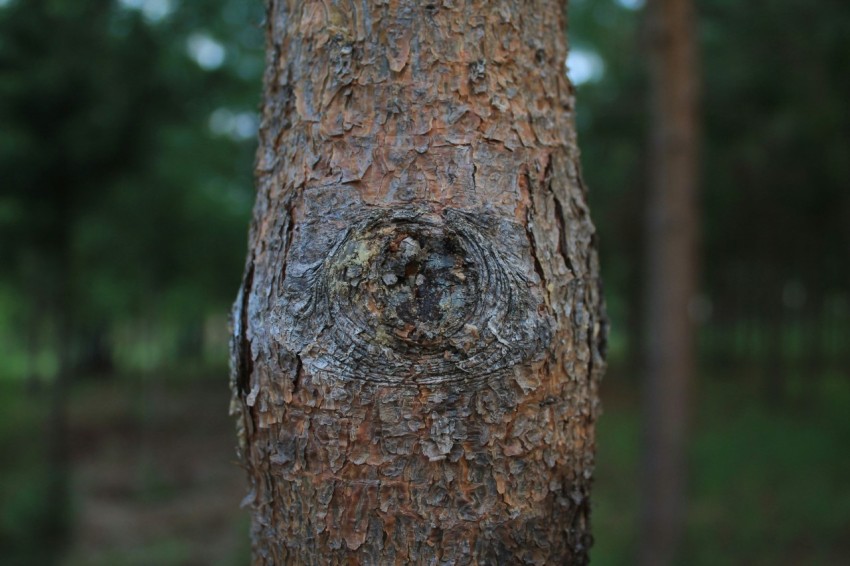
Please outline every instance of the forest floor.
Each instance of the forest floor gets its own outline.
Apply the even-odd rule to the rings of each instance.
[[[74,389],[70,402],[71,444],[71,538],[59,564],[70,566],[198,565],[233,566],[249,564],[248,517],[238,506],[245,492],[243,473],[235,461],[233,423],[227,412],[229,396],[223,372],[221,378],[158,382],[140,377],[87,382]],[[751,383],[737,379],[700,384],[692,445],[688,533],[682,565],[837,565],[850,555],[850,418],[850,385],[845,375],[820,381],[821,395],[789,401],[772,408],[758,401]],[[8,384],[0,384],[0,453],[16,455],[0,462],[0,565],[48,564],[42,526],[51,509],[45,498],[44,396],[27,394]],[[598,424],[598,461],[593,496],[594,566],[632,565],[637,538],[639,427],[636,389],[631,381],[615,373],[606,378],[603,389],[604,413]]]
[[[229,396],[225,371],[219,379],[157,382],[137,377],[85,382],[74,388],[70,400],[70,485],[69,542],[61,552],[50,537],[47,518],[56,512],[46,499],[46,392],[25,392],[15,384],[0,384],[0,451],[17,455],[14,460],[0,461],[0,566],[60,563],[67,566],[233,566],[249,564],[248,513],[239,506],[245,492],[245,476],[235,459],[235,426],[228,414]]]
[[[247,512],[240,510],[239,504],[245,493],[245,476],[235,459],[235,426],[228,415],[229,393],[223,376],[220,381],[209,380],[179,384],[161,384],[142,388],[130,399],[126,388],[95,388],[78,397],[73,409],[73,465],[72,488],[75,495],[75,516],[70,553],[67,561],[68,565],[99,565],[170,564],[216,566],[247,564],[249,553]]]

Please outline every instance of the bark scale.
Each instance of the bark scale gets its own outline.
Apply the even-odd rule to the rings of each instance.
[[[605,330],[594,235],[580,174],[573,122],[574,96],[563,69],[566,53],[562,4],[554,0],[335,1],[271,0],[267,8],[267,66],[256,175],[258,188],[245,275],[233,312],[232,381],[242,460],[249,475],[254,564],[419,564],[586,563],[590,544],[589,493],[594,454],[594,421],[598,412],[597,386],[603,370]]]

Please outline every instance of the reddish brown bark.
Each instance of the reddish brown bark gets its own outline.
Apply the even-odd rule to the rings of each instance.
[[[697,205],[698,152],[696,31],[691,0],[649,0],[648,7],[650,46],[650,76],[652,112],[651,152],[651,176],[647,201],[646,368],[644,395],[644,448],[640,563],[646,565],[659,566],[673,563],[684,530],[686,493],[686,445],[691,387],[695,372],[695,323],[689,312],[697,295],[696,276],[698,220]]]
[[[594,236],[580,177],[573,124],[573,92],[565,77],[564,19],[559,1],[324,1],[274,0],[268,4],[268,59],[257,171],[258,189],[245,279],[234,309],[233,371],[234,409],[240,424],[240,452],[251,482],[253,557],[256,564],[312,563],[405,564],[586,563],[590,539],[588,520],[598,383],[603,367],[604,328]]]

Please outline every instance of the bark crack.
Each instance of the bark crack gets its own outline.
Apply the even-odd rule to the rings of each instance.
[[[239,393],[244,396],[249,389],[248,384],[250,377],[253,372],[253,359],[251,353],[251,346],[248,337],[248,305],[253,283],[254,273],[254,262],[252,258],[250,262],[243,284],[241,295],[241,303],[239,309],[240,326],[239,341],[239,369],[236,382]]]
[[[292,381],[292,394],[295,395],[298,391],[301,384],[301,379],[303,371],[303,362],[300,353],[295,354],[296,362],[295,374]]]
[[[557,250],[558,253],[562,258],[566,266],[575,277],[576,275],[576,271],[573,265],[567,249],[566,240],[567,239],[566,228],[564,222],[564,213],[562,205],[558,197],[553,195],[553,200],[555,208],[555,218],[559,232]]]
[[[287,205],[287,215],[284,224],[284,232],[285,238],[282,262],[281,285],[285,282],[289,253],[293,237],[293,233],[295,224],[294,205],[291,201]]]
[[[527,213],[526,232],[531,249],[531,256],[533,261],[534,269],[540,280],[541,286],[546,292],[548,297],[548,293],[547,280],[541,263],[538,256],[538,250],[532,228],[532,222],[531,218],[534,214],[532,205]]]

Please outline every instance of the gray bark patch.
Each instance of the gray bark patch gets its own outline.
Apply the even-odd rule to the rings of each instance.
[[[299,355],[309,373],[328,378],[361,380],[392,385],[411,385],[475,381],[496,376],[515,365],[543,357],[553,335],[553,321],[543,300],[522,226],[483,212],[471,212],[448,208],[437,211],[423,207],[365,208],[343,215],[341,223],[323,223],[300,233],[293,243],[281,303],[275,312],[282,345]]]

